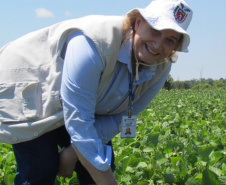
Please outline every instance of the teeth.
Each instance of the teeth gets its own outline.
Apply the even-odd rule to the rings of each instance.
[[[148,50],[153,54],[156,55],[157,53],[152,50],[147,46]]]

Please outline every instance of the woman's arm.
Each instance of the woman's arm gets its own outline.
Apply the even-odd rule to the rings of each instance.
[[[58,176],[66,178],[66,177],[70,178],[72,177],[76,162],[77,162],[79,159],[82,164],[87,170],[90,174],[97,185],[117,185],[117,183],[112,171],[110,167],[107,171],[100,171],[95,168],[88,160],[84,158],[82,154],[77,150],[75,151],[72,146],[71,144],[69,147],[63,149],[60,153],[60,161],[58,173]]]
[[[110,167],[107,171],[102,171],[98,170],[87,160],[83,157],[79,151],[76,151],[78,155],[78,157],[83,166],[85,167],[90,174],[97,185],[117,185],[117,182],[115,178],[111,169]]]

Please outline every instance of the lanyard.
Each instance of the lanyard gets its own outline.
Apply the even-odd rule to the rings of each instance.
[[[128,71],[129,86],[129,99],[128,112],[128,116],[130,119],[132,115],[133,105],[133,101],[135,97],[135,93],[132,92],[133,88],[133,78],[131,73],[129,72]]]

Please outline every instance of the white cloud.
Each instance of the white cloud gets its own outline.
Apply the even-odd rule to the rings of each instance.
[[[35,10],[36,14],[37,17],[42,18],[51,17],[55,17],[55,15],[50,11],[44,8],[40,8]]]
[[[71,12],[67,11],[65,11],[65,16],[71,16],[72,15]]]

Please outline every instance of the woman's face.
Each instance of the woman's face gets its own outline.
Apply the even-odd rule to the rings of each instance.
[[[148,64],[152,64],[155,62],[160,62],[167,58],[173,51],[177,45],[182,35],[181,34],[169,29],[159,31],[152,28],[150,26],[139,14],[136,20],[135,28],[134,43],[133,48],[138,60],[142,61]]]

